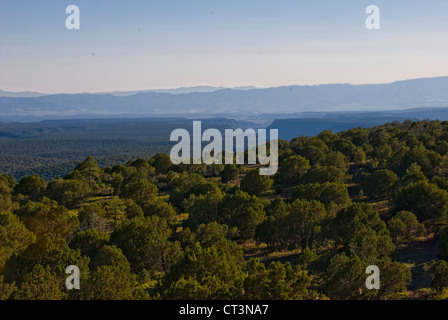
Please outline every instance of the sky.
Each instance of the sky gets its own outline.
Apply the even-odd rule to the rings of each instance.
[[[269,0],[133,0],[127,1],[105,0],[0,0],[0,89],[8,91],[35,91],[49,93],[62,93],[126,91],[186,87],[203,85],[231,87],[244,86],[268,87],[288,85],[308,85],[328,83],[382,83],[408,79],[448,75],[448,0]],[[367,5],[375,4],[380,8],[381,30],[368,30],[365,25]],[[77,5],[80,10],[80,30],[68,30],[65,25],[66,17],[65,8],[70,5]]]

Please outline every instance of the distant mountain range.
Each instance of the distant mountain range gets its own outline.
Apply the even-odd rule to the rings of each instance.
[[[15,97],[13,98],[22,97],[38,97],[46,95],[48,95],[48,94],[30,91],[15,92],[11,92],[0,90],[0,97]]]
[[[204,117],[228,116],[237,119],[242,116],[255,116],[263,114],[285,114],[310,112],[357,111],[371,111],[448,107],[448,77],[438,77],[402,81],[386,84],[351,85],[347,84],[330,84],[307,86],[290,86],[260,89],[246,88],[225,89],[210,87],[182,88],[160,92],[116,92],[101,94],[90,93],[45,95],[36,97],[0,97],[0,120],[27,117],[51,118],[58,117],[122,117],[126,116],[151,117],[171,116]]]
[[[196,86],[194,87],[183,87],[172,89],[157,89],[149,90],[127,91],[118,91],[106,92],[90,93],[93,94],[109,94],[115,96],[129,96],[134,95],[140,93],[146,93],[150,92],[157,93],[162,93],[179,94],[183,93],[204,92],[212,92],[224,89],[228,89],[224,87],[202,86]],[[11,92],[0,90],[0,97],[38,97],[45,96],[51,94],[31,91],[15,92]],[[256,89],[256,87],[250,86],[242,86],[229,89],[236,90],[245,90]],[[84,94],[89,94],[88,92]]]
[[[162,93],[177,94],[181,94],[199,92],[214,92],[219,90],[228,89],[224,87],[200,86],[194,87],[182,87],[174,89],[157,89],[151,90],[129,91],[124,91],[102,92],[96,94],[110,94],[114,96],[129,96],[134,95],[140,93]],[[245,90],[256,89],[256,87],[248,86],[239,87],[231,88],[229,89],[236,90]]]

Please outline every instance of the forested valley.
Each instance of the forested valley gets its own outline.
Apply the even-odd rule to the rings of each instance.
[[[448,121],[404,121],[366,129],[357,128],[337,133],[325,131],[313,137],[298,137],[288,141],[279,141],[279,171],[273,176],[261,176],[257,166],[231,165],[173,165],[167,155],[160,153],[149,159],[134,158],[125,164],[102,168],[91,155],[78,164],[64,177],[47,181],[38,175],[29,175],[18,180],[5,174],[0,176],[0,299],[27,300],[71,300],[110,299],[114,300],[205,299],[359,300],[372,299],[446,299],[448,293]],[[366,290],[366,268],[375,264],[381,271],[380,290]],[[66,290],[66,268],[71,264],[80,268],[80,290]]]

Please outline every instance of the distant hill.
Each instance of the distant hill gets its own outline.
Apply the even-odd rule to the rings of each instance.
[[[38,97],[46,95],[48,95],[48,94],[30,91],[16,92],[11,92],[0,90],[0,97],[15,97],[13,98],[22,97]]]
[[[224,87],[200,86],[194,87],[182,87],[174,89],[157,89],[151,90],[129,91],[123,91],[103,92],[97,94],[110,94],[116,96],[129,96],[134,95],[140,93],[146,93],[150,92],[155,93],[161,93],[178,94],[198,92],[212,92],[224,89],[227,89]],[[236,87],[230,89],[237,90],[242,90],[257,89],[254,87]]]
[[[274,88],[240,90],[232,89],[222,89],[211,92],[172,93],[142,92],[128,96],[115,96],[111,94],[60,94],[29,98],[21,97],[0,97],[0,120],[5,116],[40,116],[44,117],[58,115],[72,116],[89,114],[99,116],[103,115],[114,116],[128,114],[147,116],[183,116],[187,115],[198,116],[226,116],[237,118],[242,115],[257,115],[265,113],[285,113],[347,111],[371,111],[421,108],[448,107],[448,77],[439,77],[400,81],[388,84],[370,84],[364,85],[332,84],[309,86],[290,86]]]
[[[407,119],[391,118],[365,119],[342,119],[320,118],[314,118],[308,119],[282,119],[276,120],[266,129],[278,129],[279,138],[283,140],[290,140],[299,136],[314,136],[325,130],[330,130],[333,132],[338,132],[347,130],[358,127],[368,128],[394,121],[403,121]]]
[[[384,124],[389,122],[410,120],[417,121],[428,119],[429,120],[437,120],[448,121],[448,108],[428,108],[426,109],[419,109],[399,110],[372,112],[346,112],[324,113],[313,113],[311,117],[301,117],[282,119],[277,119],[266,128],[269,129],[278,129],[279,138],[285,140],[289,140],[295,137],[302,136],[314,136],[325,130],[330,130],[333,132],[338,132],[347,130],[358,127],[367,128]]]

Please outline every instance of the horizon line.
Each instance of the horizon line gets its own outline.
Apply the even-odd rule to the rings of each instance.
[[[258,87],[250,85],[242,85],[230,87],[221,86],[201,85],[185,86],[166,88],[145,89],[127,90],[117,90],[94,92],[87,91],[71,93],[64,92],[54,93],[49,93],[31,90],[13,91],[8,91],[0,89],[2,92],[14,94],[32,93],[41,94],[42,96],[59,95],[74,95],[81,94],[104,95],[115,93],[129,93],[136,92],[135,94],[146,92],[168,90],[191,89],[203,87],[218,89],[217,90],[208,92],[189,92],[192,93],[209,93],[224,90],[238,90],[243,91],[290,87],[297,86],[304,87],[311,86],[334,85],[349,85],[353,86],[372,85],[378,85],[391,84],[408,81],[430,79],[447,78],[448,75],[444,76],[425,77],[417,78],[412,78],[401,80],[396,80],[389,82],[365,83],[361,83],[357,84],[345,82],[331,82],[315,84],[295,84],[264,87]],[[152,92],[155,93],[174,94],[176,93],[156,92]],[[177,93],[177,95],[184,94],[189,94],[187,93]],[[246,87],[250,89],[238,89]],[[19,97],[10,97],[14,99]]]

